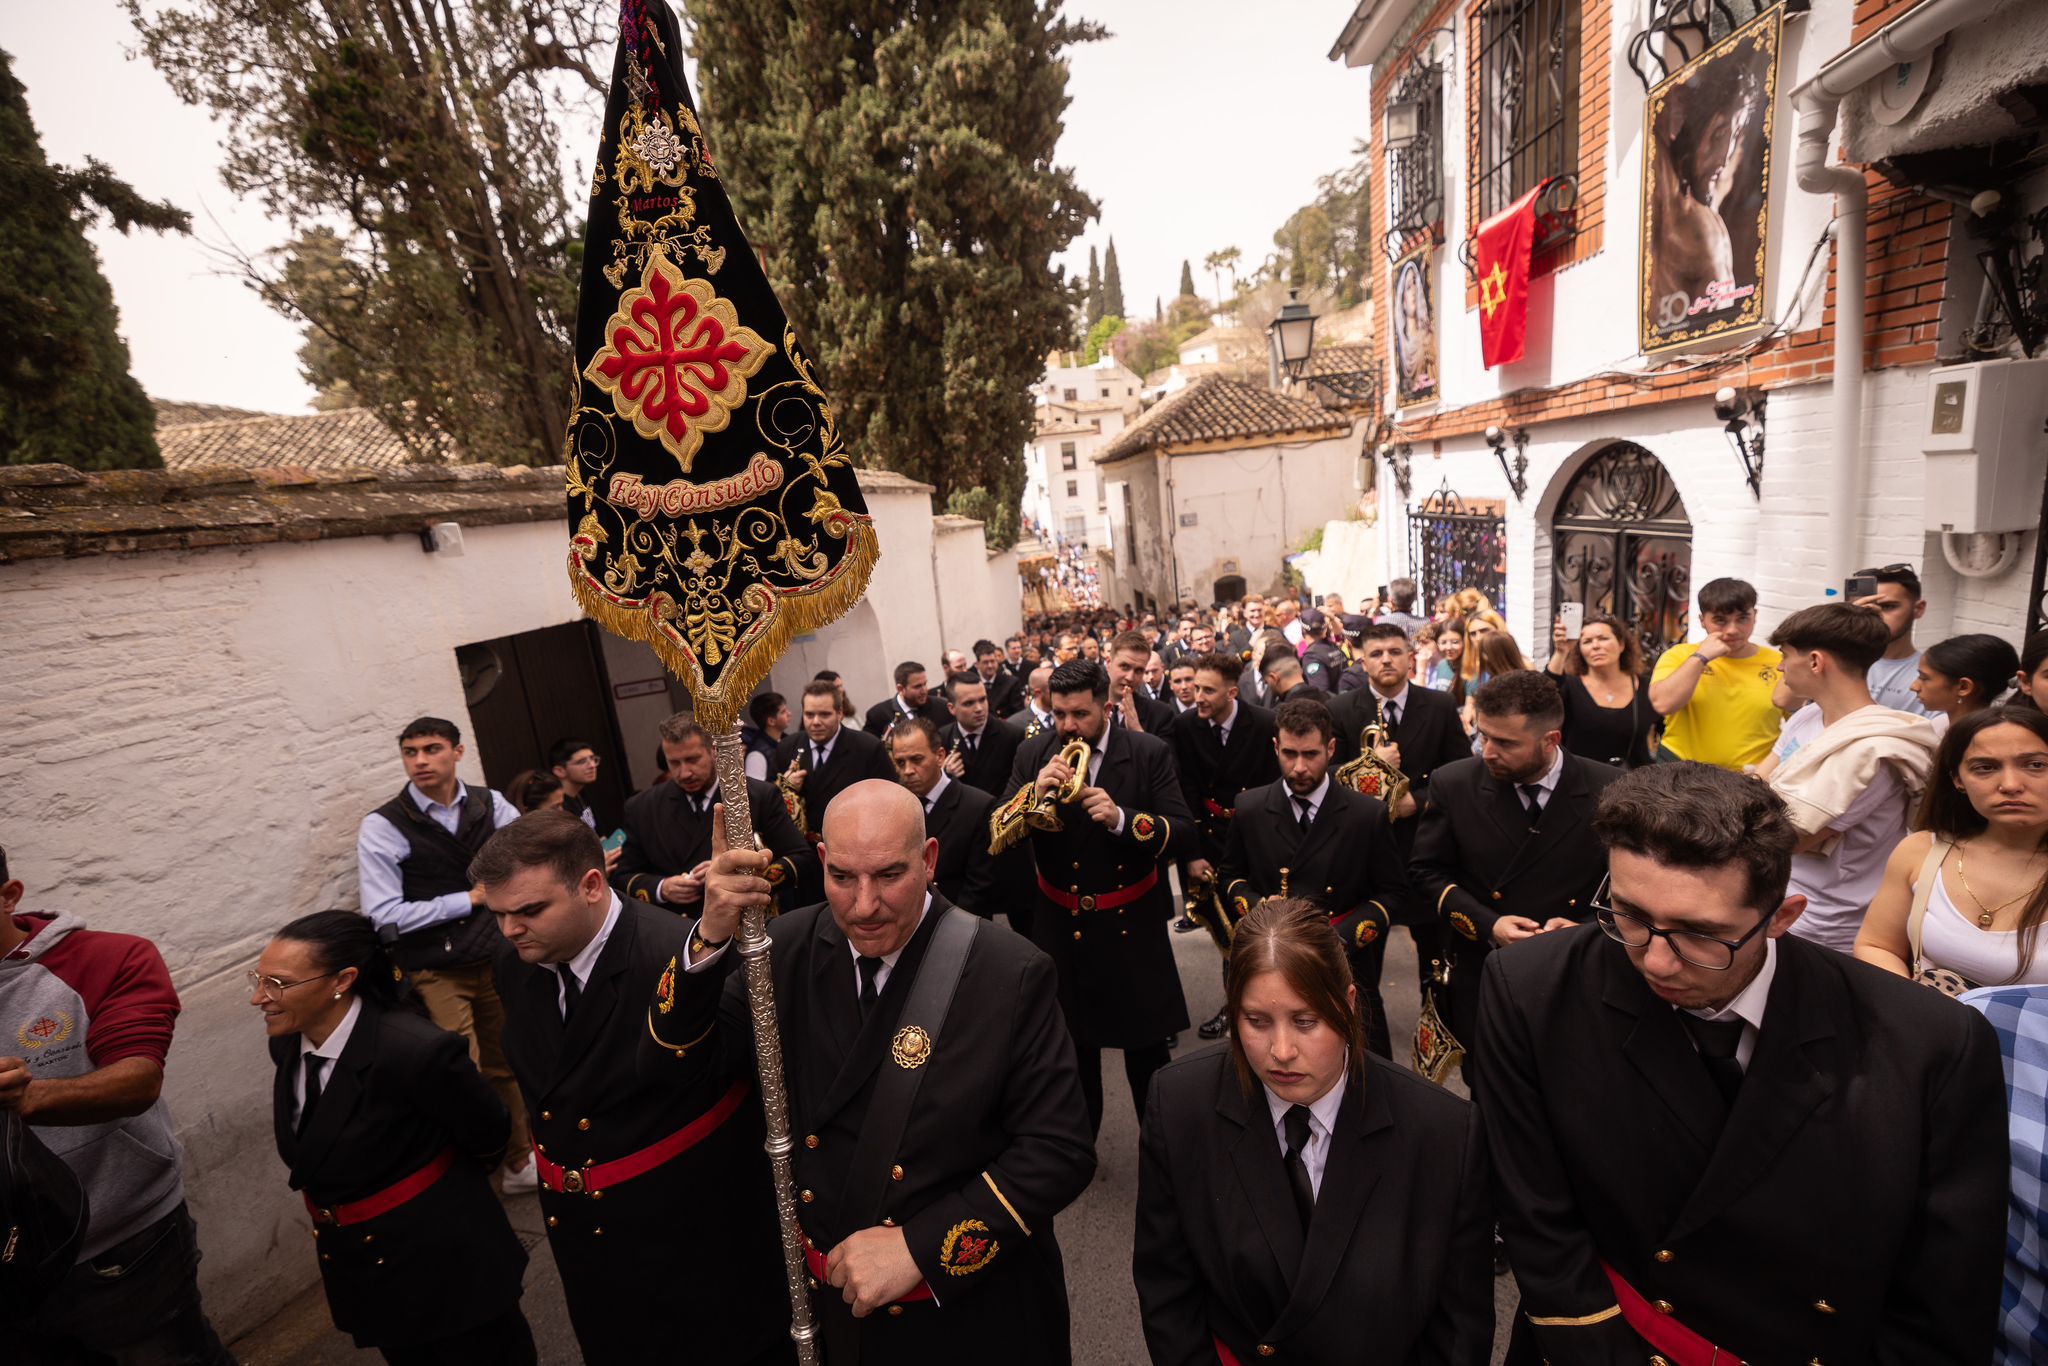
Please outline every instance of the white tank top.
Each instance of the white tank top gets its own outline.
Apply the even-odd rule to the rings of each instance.
[[[1941,871],[1937,870],[1922,927],[1922,954],[1928,964],[1954,971],[1972,983],[1983,986],[2048,983],[2048,926],[2037,935],[2035,953],[2023,979],[2019,977],[2020,935],[2018,931],[1992,931],[1981,928],[1949,899]]]

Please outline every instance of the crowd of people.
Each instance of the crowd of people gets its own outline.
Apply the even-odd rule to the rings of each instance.
[[[1497,1274],[1515,1277],[1509,1362],[2039,1361],[2048,1355],[2043,1066],[2048,1064],[2048,727],[2048,638],[1913,640],[1927,604],[1910,565],[1867,570],[1867,595],[1795,610],[1759,642],[1754,588],[1721,578],[1697,590],[1699,639],[1661,650],[1601,611],[1560,611],[1539,665],[1474,589],[1423,610],[1406,579],[1359,607],[1287,593],[1159,615],[1082,607],[891,670],[889,695],[859,708],[836,672],[751,699],[742,736],[751,840],[728,841],[717,740],[683,712],[652,736],[660,777],[606,820],[591,805],[599,748],[567,735],[501,793],[460,779],[461,728],[427,715],[397,733],[403,786],[358,827],[360,905],[283,924],[247,976],[270,1049],[274,1131],[336,1326],[395,1364],[537,1361],[520,1294],[526,1256],[501,1201],[536,1191],[577,1343],[594,1366],[683,1348],[723,1364],[791,1361],[790,1310],[742,963],[742,918],[766,912],[806,1290],[827,1363],[1072,1360],[1057,1216],[1094,1178],[1106,1051],[1120,1054],[1142,1138],[1131,1270],[1154,1363],[1490,1362]],[[76,1190],[0,1188],[0,1201],[74,1202],[77,1228],[30,1283],[0,1268],[10,1362],[227,1362],[200,1304],[180,1153],[159,1092],[179,1002],[151,944],[22,906],[0,854],[0,1008],[50,1029],[0,1064],[0,1113],[74,1175]],[[1173,953],[1173,931],[1214,936],[1226,1004],[1195,1026]],[[1416,981],[1382,981],[1396,928],[1415,942]],[[1395,1040],[1384,997],[1415,991],[1421,1026]]]
[[[1051,553],[1051,558],[1036,565],[1040,600],[1047,603],[1065,603],[1071,610],[1092,611],[1103,608],[1099,573],[1086,540],[1073,538],[1026,517],[1023,521],[1024,531],[1042,542]]]

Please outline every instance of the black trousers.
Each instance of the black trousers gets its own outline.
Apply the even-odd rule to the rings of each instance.
[[[495,1319],[461,1333],[427,1343],[379,1348],[389,1366],[537,1366],[537,1352],[530,1328],[517,1303]]]
[[[194,1224],[182,1203],[163,1218],[73,1269],[69,1277],[23,1322],[0,1326],[0,1357],[13,1366],[235,1366],[203,1313],[196,1276],[200,1255]]]
[[[1164,1040],[1141,1048],[1123,1050],[1124,1065],[1137,1114],[1142,1122],[1152,1075],[1170,1060],[1170,1052]],[[1080,1079],[1092,1129],[1099,1134],[1104,1108],[1104,1094],[1101,1065],[1102,1049],[1076,1042],[1076,1052]]]

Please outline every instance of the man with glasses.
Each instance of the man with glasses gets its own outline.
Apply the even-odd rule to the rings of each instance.
[[[1595,1363],[1990,1361],[1997,1329],[2006,1203],[2006,1114],[1997,1040],[1986,1021],[1942,995],[1787,934],[1806,902],[1787,892],[1797,831],[1767,785],[1705,765],[1680,762],[1627,771],[1605,790],[1593,824],[1612,871],[1594,909],[1598,927],[1544,935],[1494,956],[1486,969],[1472,1081],[1488,1136],[1502,1236],[1523,1298],[1507,1360]]]
[[[1548,674],[1525,670],[1503,673],[1474,691],[1475,728],[1482,742],[1481,754],[1436,767],[1429,779],[1412,847],[1410,873],[1419,907],[1434,907],[1443,960],[1427,966],[1448,997],[1450,1031],[1467,1050],[1474,1048],[1480,970],[1493,950],[1583,922],[1590,916],[1590,899],[1605,872],[1605,853],[1592,835],[1591,822],[1598,794],[1617,777],[1613,767],[1569,754],[1561,747],[1562,698]]]
[[[1658,658],[1648,692],[1652,706],[1666,721],[1661,760],[1686,759],[1709,763],[1735,773],[1764,760],[1778,737],[1782,715],[1771,700],[1779,675],[1779,651],[1754,643],[1757,595],[1751,583],[1724,577],[1704,584],[1697,594],[1703,640],[1671,647]]]

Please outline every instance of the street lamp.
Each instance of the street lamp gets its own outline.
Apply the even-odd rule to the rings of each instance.
[[[1392,152],[1406,150],[1420,137],[1424,111],[1422,99],[1391,99],[1385,108],[1383,141],[1386,150]]]
[[[1289,300],[1266,331],[1279,369],[1291,379],[1299,380],[1305,371],[1311,355],[1317,316],[1309,305],[1298,300],[1298,290],[1290,289]]]
[[[1484,439],[1499,461],[1505,478],[1519,503],[1524,497],[1528,488],[1526,474],[1529,463],[1525,450],[1530,438],[1527,429],[1519,428],[1510,433],[1494,424],[1485,429]],[[1505,448],[1510,441],[1515,446],[1516,454],[1511,466]]]

